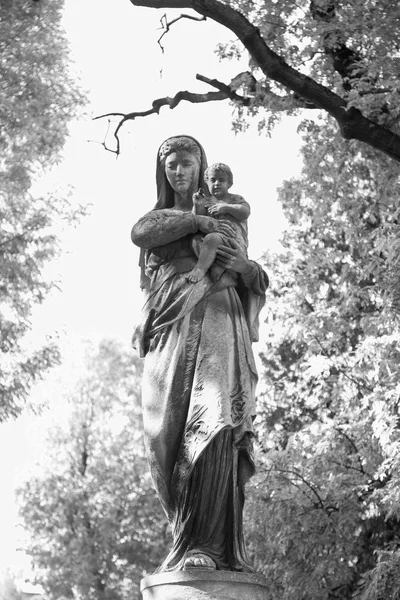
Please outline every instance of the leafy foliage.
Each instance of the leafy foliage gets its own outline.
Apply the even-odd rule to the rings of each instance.
[[[367,2],[361,1],[311,0],[285,1],[265,0],[255,5],[242,0],[231,3],[256,26],[267,45],[292,67],[335,92],[345,100],[348,109],[356,109],[373,121],[397,131],[400,117],[399,106],[400,88],[398,78],[400,59],[399,39],[400,31],[398,2],[389,0],[383,3],[374,0]],[[251,99],[250,107],[239,107],[237,126],[247,127],[246,116],[260,115],[259,127],[270,131],[279,115],[299,112],[298,96],[292,95],[290,101],[285,87],[265,77],[262,73],[258,64],[250,57],[250,69],[255,78],[251,86],[247,83],[241,90]],[[241,54],[241,44],[236,41],[225,46],[220,44],[218,51],[221,58],[231,58]]]
[[[21,516],[30,536],[29,552],[38,573],[39,580],[51,598],[68,598],[83,597],[89,600],[124,600],[133,597],[143,575],[154,570],[166,553],[169,540],[167,522],[152,487],[144,452],[139,394],[142,366],[140,360],[115,342],[103,341],[96,352],[88,352],[85,373],[68,392],[69,417],[63,426],[56,427],[48,441],[46,466],[20,490]]]
[[[245,0],[226,2],[215,0],[130,0],[132,4],[140,7],[194,9],[205,19],[209,18],[224,26],[234,34],[235,40],[225,45],[219,44],[218,51],[221,58],[235,58],[244,52],[248,53],[250,70],[239,74],[227,84],[198,74],[196,78],[216,88],[219,92],[197,93],[181,91],[173,96],[155,99],[150,110],[125,113],[112,112],[100,117],[120,117],[114,132],[117,149],[106,148],[118,155],[120,151],[119,131],[126,121],[158,113],[162,106],[177,107],[182,100],[200,103],[230,98],[238,110],[233,126],[235,131],[247,128],[247,117],[255,117],[260,113],[259,129],[270,131],[282,113],[292,114],[300,109],[320,109],[334,118],[344,139],[358,140],[400,162],[399,103],[398,69],[400,57],[398,42],[399,34],[398,6],[394,0],[382,3],[375,0],[365,1],[335,0],[263,0],[254,4]],[[172,24],[191,15],[181,15],[169,22],[165,19],[163,36]]]
[[[319,600],[356,598],[374,600],[399,597],[398,546],[400,538],[399,505],[399,419],[400,364],[396,265],[397,258],[399,199],[399,172],[385,157],[354,142],[343,142],[330,121],[304,122],[302,128],[305,144],[303,150],[304,167],[300,178],[286,182],[279,192],[289,223],[280,255],[266,257],[273,275],[268,317],[270,328],[268,345],[263,355],[263,389],[259,403],[258,437],[263,466],[249,496],[249,537],[256,561],[271,583],[271,598]]]
[[[68,53],[64,33],[60,25],[63,3],[43,0],[38,5],[30,0],[7,1],[0,5],[0,92],[1,98],[0,125],[0,315],[0,347],[1,359],[0,382],[0,421],[19,414],[26,401],[32,382],[60,359],[56,344],[52,342],[41,348],[28,349],[23,339],[30,329],[30,316],[33,305],[42,302],[52,285],[43,277],[43,266],[58,253],[55,225],[73,221],[77,218],[79,211],[72,210],[66,198],[51,196],[34,196],[31,185],[58,161],[67,135],[67,123],[84,100],[68,70]]]
[[[22,595],[18,588],[16,584],[15,577],[12,572],[8,570],[4,570],[3,572],[0,572],[0,600],[23,600]]]
[[[356,142],[344,142],[332,121],[320,115],[314,108],[315,120],[302,123],[304,170],[299,179],[286,182],[279,194],[290,225],[280,255],[266,257],[273,285],[269,296],[270,336],[263,356],[264,374],[259,402],[258,439],[261,467],[247,495],[247,535],[254,562],[270,582],[269,598],[287,600],[383,600],[399,598],[400,489],[399,472],[399,260],[399,168],[386,157]],[[166,525],[149,483],[137,418],[137,366],[114,346],[103,343],[97,356],[88,361],[88,373],[70,395],[71,414],[67,424],[54,433],[49,454],[53,462],[21,490],[22,516],[32,535],[31,552],[49,596],[125,599],[145,572],[153,569],[165,553]],[[266,1],[255,5],[241,0],[232,4],[260,28],[264,40],[291,66],[319,81],[344,99],[348,110],[360,111],[389,132],[398,130],[399,15],[397,2],[311,0]],[[251,59],[250,72],[234,88],[251,101],[241,107],[235,127],[240,129],[246,119],[260,118],[259,129],[269,131],[281,114],[293,113],[307,106],[281,85],[266,78],[255,61]],[[234,43],[220,49],[221,57],[233,58],[243,50]],[[150,555],[143,553],[143,546],[153,550]]]

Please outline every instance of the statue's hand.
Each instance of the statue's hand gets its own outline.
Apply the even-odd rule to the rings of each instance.
[[[207,198],[204,193],[201,187],[197,192],[194,193],[192,199],[194,204],[195,203],[199,203],[204,204],[207,200]]]
[[[218,204],[206,204],[206,208],[208,208],[208,210],[211,216],[215,216],[218,215],[223,214],[227,211],[225,211],[226,205],[225,203],[220,203]]]
[[[234,228],[229,222],[225,221],[217,221],[218,225],[217,231],[222,234],[230,238],[231,238],[235,236],[235,230]]]
[[[245,253],[236,241],[232,240],[231,243],[234,247],[222,246],[218,249],[216,263],[226,269],[231,269],[239,273],[244,273],[248,271],[252,268],[252,263],[248,259]]]

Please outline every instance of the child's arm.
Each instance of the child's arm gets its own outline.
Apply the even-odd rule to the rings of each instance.
[[[238,221],[244,221],[249,217],[250,213],[250,205],[245,201],[243,197],[235,195],[234,198],[234,203],[224,202],[219,203],[209,208],[209,212],[211,216],[215,216],[219,214],[229,214],[234,217]]]

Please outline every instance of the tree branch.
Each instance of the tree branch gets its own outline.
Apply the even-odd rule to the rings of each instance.
[[[180,91],[173,97],[164,97],[154,100],[150,109],[143,111],[139,111],[127,113],[117,112],[113,112],[97,116],[93,120],[109,117],[120,117],[120,119],[113,135],[116,142],[116,150],[109,149],[103,144],[106,149],[118,156],[120,153],[120,147],[119,132],[124,123],[130,120],[134,120],[139,117],[145,117],[154,114],[158,114],[162,106],[169,106],[172,110],[183,100],[193,103],[203,103],[213,101],[225,100],[228,98],[227,94],[223,91],[203,93],[195,93],[187,91]]]
[[[376,82],[376,78],[371,77],[367,69],[367,64],[360,51],[354,50],[347,45],[341,30],[339,27],[335,27],[336,18],[336,6],[337,0],[310,0],[310,12],[314,20],[328,24],[327,31],[322,34],[322,38],[324,53],[331,58],[333,68],[341,77],[344,90],[349,91],[355,88],[360,96],[364,96],[370,94],[384,94],[392,92],[393,88],[373,88]],[[360,83],[369,83],[370,89],[360,89]]]
[[[235,102],[245,106],[248,106],[250,103],[250,99],[243,96],[238,95],[230,86],[219,81],[215,79],[210,79],[202,75],[196,74],[196,79],[216,88],[221,92],[225,94],[225,98],[228,98]]]
[[[328,24],[329,26],[323,36],[323,45],[325,54],[331,58],[334,70],[341,76],[344,90],[349,91],[354,88],[354,84],[362,80],[368,79],[366,66],[360,53],[348,47],[343,39],[342,31],[337,27],[334,27],[336,19],[336,4],[335,0],[311,0],[310,5],[310,12],[314,20],[319,22]]]
[[[161,18],[160,21],[163,32],[159,38],[158,43],[163,53],[165,49],[161,43],[162,38],[169,32],[171,26],[175,23],[182,19],[187,19],[197,21],[205,21],[207,17],[203,16],[201,17],[197,17],[190,15],[182,14],[171,21],[167,21],[167,17],[165,13]]]
[[[259,102],[263,100],[274,100],[275,110],[286,110],[294,106],[301,108],[315,109],[319,107],[298,97],[294,94],[288,94],[284,96],[280,96],[274,93],[266,86],[261,86],[250,72],[246,71],[236,76],[231,81],[229,85],[223,83],[215,79],[210,79],[204,76],[197,74],[196,79],[204,82],[226,93],[226,97],[239,104],[248,107],[251,103],[251,98],[238,95],[234,89],[243,85],[249,88],[250,94]]]
[[[324,356],[328,358],[332,364],[331,368],[335,369],[337,373],[340,373],[350,381],[356,385],[358,390],[365,390],[371,393],[374,391],[374,388],[370,386],[360,379],[352,376],[347,373],[344,369],[340,367],[333,361],[332,357],[326,349],[321,341],[318,336],[314,335],[313,337],[320,347]]]
[[[275,470],[281,473],[286,473],[294,476],[304,483],[311,491],[313,493],[317,500],[314,504],[315,508],[320,508],[325,510],[324,502],[315,487],[309,482],[307,480],[301,473],[296,470],[285,469],[281,469],[275,466]],[[290,477],[288,480],[294,483]]]
[[[173,98],[169,97],[165,97],[157,99],[152,103],[152,108],[145,111],[139,111],[128,113],[113,112],[94,117],[93,120],[97,120],[102,118],[121,117],[113,134],[116,141],[116,150],[108,147],[106,141],[109,131],[109,124],[103,142],[99,142],[106,150],[119,155],[120,149],[119,131],[125,122],[130,120],[134,120],[139,117],[145,117],[151,114],[159,114],[161,106],[168,106],[173,110],[183,99],[192,103],[203,103],[229,99],[239,105],[244,106],[249,106],[257,95],[257,102],[268,101],[274,101],[274,110],[280,110],[284,111],[294,107],[315,109],[319,107],[298,97],[294,94],[290,94],[283,96],[275,94],[265,86],[257,89],[257,82],[253,75],[249,72],[243,72],[236,76],[231,80],[230,84],[226,84],[216,79],[211,79],[200,74],[196,74],[196,79],[216,88],[219,92],[197,93],[186,91],[179,91]],[[242,85],[246,86],[250,82],[250,91],[251,97],[247,96],[239,95],[236,90]]]
[[[241,41],[265,76],[281,84],[293,92],[297,96],[329,113],[337,122],[342,135],[346,139],[355,139],[366,143],[400,162],[400,137],[389,129],[374,122],[367,118],[357,109],[353,107],[348,108],[345,100],[337,94],[308,76],[301,73],[289,65],[267,45],[258,28],[248,21],[246,17],[230,6],[218,0],[130,0],[132,4],[139,7],[193,9],[205,17],[210,18],[231,30]]]

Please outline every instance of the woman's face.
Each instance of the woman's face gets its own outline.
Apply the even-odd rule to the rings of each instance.
[[[186,196],[190,190],[192,193],[197,190],[200,168],[198,159],[189,152],[181,150],[183,151],[174,152],[167,156],[165,163],[165,171],[167,179],[173,190],[181,195]]]

